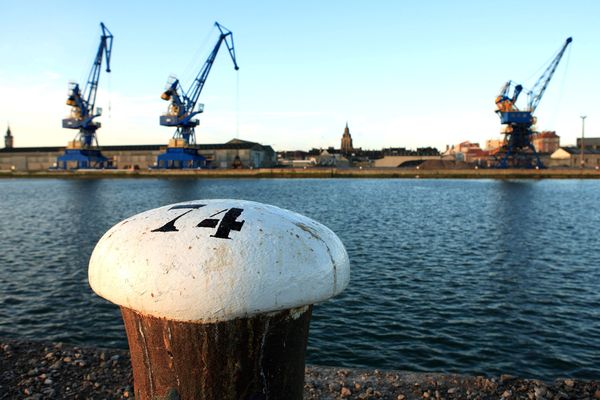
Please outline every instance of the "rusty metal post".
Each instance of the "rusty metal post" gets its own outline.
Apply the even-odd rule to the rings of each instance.
[[[92,289],[99,295],[119,305],[124,319],[131,355],[136,399],[217,399],[221,400],[302,399],[306,348],[312,304],[326,300],[342,291],[349,282],[349,260],[343,244],[331,230],[308,218],[295,213],[259,203],[235,200],[205,200],[176,204],[148,211],[125,220],[111,228],[98,243],[90,260],[89,279]]]

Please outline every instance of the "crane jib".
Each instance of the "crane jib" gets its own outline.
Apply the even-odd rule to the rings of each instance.
[[[530,93],[530,100],[528,106],[529,110],[533,113],[537,107],[551,79],[567,48],[572,41],[570,36],[565,42],[560,50],[550,64],[536,83]]]

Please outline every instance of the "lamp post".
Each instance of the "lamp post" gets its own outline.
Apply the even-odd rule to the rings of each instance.
[[[580,117],[582,121],[581,144],[580,142],[580,167],[583,168],[584,168],[584,123],[587,116],[583,115]]]

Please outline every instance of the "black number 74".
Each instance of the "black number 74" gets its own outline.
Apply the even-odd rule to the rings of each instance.
[[[231,239],[228,234],[232,231],[240,231],[245,222],[244,220],[240,221],[236,221],[243,211],[243,209],[237,208],[231,208],[227,209],[224,209],[212,215],[198,223],[196,227],[207,228],[218,228],[215,234],[209,236],[224,239]],[[175,225],[177,220],[187,214],[206,205],[202,204],[188,204],[186,205],[179,205],[171,207],[169,210],[180,209],[190,209],[171,220],[159,228],[152,230],[152,232],[177,232],[178,230]],[[212,217],[214,217],[225,212],[225,213],[221,219]]]

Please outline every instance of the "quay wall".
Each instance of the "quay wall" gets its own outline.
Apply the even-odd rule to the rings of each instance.
[[[129,170],[110,169],[102,170],[73,170],[63,171],[57,170],[35,171],[6,170],[0,171],[0,178],[23,177],[75,178],[96,177],[151,177],[224,178],[383,178],[434,179],[438,178],[463,179],[542,179],[546,178],[559,179],[600,179],[600,170],[572,168],[568,169],[543,169],[539,170],[527,169],[437,169],[425,170],[394,168],[287,168],[256,168],[254,169],[231,169],[169,170],[157,170],[151,169]]]

